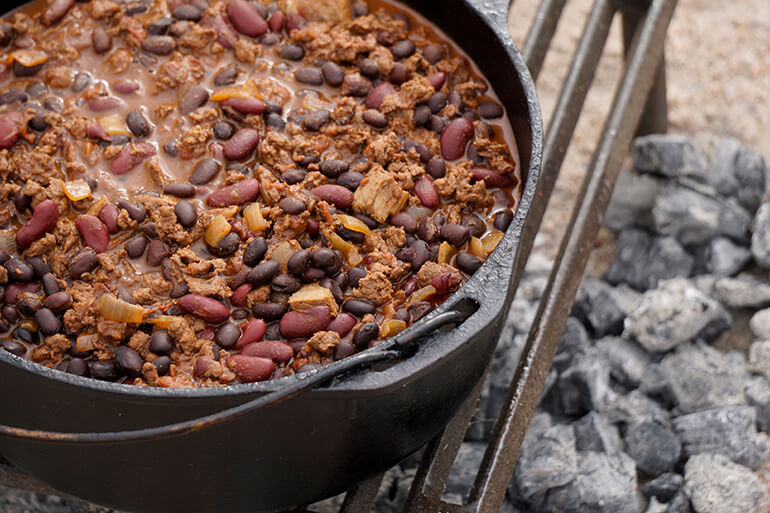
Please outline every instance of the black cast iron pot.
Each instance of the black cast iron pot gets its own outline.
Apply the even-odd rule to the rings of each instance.
[[[422,446],[445,426],[479,379],[491,355],[519,278],[519,241],[528,224],[528,211],[536,193],[542,150],[542,122],[533,82],[510,36],[507,24],[508,0],[414,0],[407,3],[447,32],[475,61],[501,98],[514,129],[525,181],[521,203],[503,240],[469,282],[434,312],[395,338],[362,353],[312,372],[267,382],[206,389],[161,389],[100,382],[52,370],[0,350],[0,423],[0,454],[25,471],[60,490],[98,504],[133,512],[258,512],[277,511],[332,496],[392,466]],[[323,381],[325,388],[313,388]]]

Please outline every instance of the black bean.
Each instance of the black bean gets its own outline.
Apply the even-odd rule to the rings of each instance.
[[[227,140],[231,138],[235,131],[235,127],[230,123],[226,121],[217,121],[212,127],[214,135],[217,139],[222,140]]]
[[[503,108],[499,103],[492,101],[485,101],[479,103],[478,108],[478,113],[482,118],[487,119],[496,119],[502,117],[503,113]]]
[[[173,19],[169,17],[165,17],[157,20],[153,22],[146,27],[148,34],[153,35],[164,35],[172,24],[174,23]]]
[[[189,182],[194,185],[204,185],[210,182],[219,172],[223,168],[220,162],[212,158],[207,158],[200,161],[195,167],[189,179]]]
[[[14,196],[13,202],[17,212],[19,213],[23,212],[28,209],[31,205],[32,200],[32,196],[24,194],[24,186]]]
[[[221,70],[216,76],[214,80],[214,84],[218,86],[224,86],[233,84],[236,80],[238,75],[238,70],[237,66],[233,64],[226,67]]]
[[[344,299],[344,296],[340,285],[336,283],[337,282],[330,278],[325,278],[319,281],[319,285],[329,290],[332,294],[334,298],[337,303],[342,303]]]
[[[381,129],[388,126],[388,120],[386,116],[378,110],[372,109],[367,109],[362,116],[365,122],[372,126],[372,127]]]
[[[474,274],[483,263],[483,261],[476,257],[466,252],[459,252],[456,259],[457,265],[461,270],[467,274]]]
[[[341,360],[350,356],[356,352],[356,349],[352,342],[347,340],[343,340],[335,346],[334,351],[333,357],[335,361]]]
[[[288,274],[279,274],[274,277],[271,283],[271,288],[274,292],[286,294],[291,294],[299,290],[302,285],[301,281],[297,278]]]
[[[163,189],[163,193],[167,195],[173,196],[179,198],[190,198],[196,195],[196,189],[192,184],[183,182],[172,182],[165,185]]]
[[[256,266],[265,256],[267,249],[267,243],[263,237],[256,237],[248,244],[244,252],[243,259],[244,264],[250,267]]]
[[[369,12],[369,8],[366,2],[362,0],[357,0],[351,3],[351,10],[353,17],[357,17],[366,16]]]
[[[414,250],[414,254],[411,261],[412,271],[417,272],[421,268],[423,264],[431,259],[431,253],[427,243],[421,240],[417,240],[411,246],[410,244],[410,249]]]
[[[373,341],[379,337],[379,326],[374,322],[368,322],[370,323],[365,323],[360,326],[353,337],[352,341],[355,346],[360,349],[364,349]]]
[[[157,55],[168,55],[172,53],[176,47],[176,42],[171,36],[163,35],[151,35],[141,41],[141,48],[145,51]]]
[[[18,77],[27,77],[32,76],[38,73],[42,68],[45,63],[41,63],[30,66],[25,66],[18,61],[19,60],[14,60],[12,66],[14,74]]]
[[[241,336],[241,329],[235,324],[228,322],[219,327],[216,331],[215,336],[215,340],[220,347],[227,349],[233,347]]]
[[[288,307],[284,304],[272,302],[261,302],[255,304],[252,309],[254,317],[268,321],[280,319],[288,310]],[[276,338],[267,338],[267,340],[276,340]]]
[[[325,110],[318,110],[311,113],[305,117],[302,123],[303,127],[307,130],[313,131],[317,131],[321,129],[321,127],[330,121],[331,117],[330,113]]]
[[[501,231],[506,231],[511,222],[513,218],[513,213],[509,210],[505,210],[496,214],[494,221],[494,227]]]
[[[152,128],[148,120],[143,115],[140,110],[136,109],[129,112],[126,116],[126,124],[133,135],[138,138],[142,138],[147,136],[152,132]]]
[[[367,274],[366,270],[360,267],[351,267],[347,272],[347,276],[349,283],[350,287],[357,288],[359,283],[360,279],[364,278]]]
[[[169,356],[161,356],[152,361],[152,363],[156,368],[158,375],[161,376],[168,374],[172,362]]]
[[[49,296],[54,294],[60,291],[61,289],[58,282],[52,273],[48,273],[41,278],[42,283],[44,292]]]
[[[146,237],[150,238],[151,239],[157,239],[158,235],[156,227],[154,222],[149,222],[144,226],[143,231]]]
[[[379,68],[376,61],[372,59],[367,58],[362,60],[359,64],[359,68],[362,74],[371,78],[377,77],[379,74]]]
[[[264,46],[274,46],[281,41],[281,37],[278,33],[268,32],[259,39],[259,43]]]
[[[348,299],[342,306],[342,310],[358,317],[362,317],[367,314],[374,314],[376,311],[376,306],[369,302],[364,300],[356,299]]]
[[[301,125],[307,115],[307,111],[303,108],[297,108],[290,111],[287,117],[288,121],[296,125]]]
[[[55,96],[47,98],[43,101],[43,107],[48,110],[54,112],[59,113],[63,110],[64,106],[64,101],[60,98]]]
[[[208,101],[210,96],[208,90],[198,85],[194,85],[187,90],[179,101],[178,106],[180,112],[184,115],[186,115],[194,111],[203,105]]]
[[[216,247],[209,247],[209,252],[220,258],[229,256],[235,253],[238,249],[240,245],[240,238],[237,233],[231,232],[226,235],[217,243]]]
[[[369,228],[373,230],[379,228],[379,223],[372,218],[364,214],[358,213],[354,213],[353,216],[363,222]]]
[[[325,268],[333,264],[336,258],[336,256],[332,250],[327,248],[320,248],[311,253],[311,260],[314,266],[321,268]]]
[[[180,20],[192,21],[196,22],[200,20],[202,16],[201,10],[194,6],[190,5],[182,5],[175,8],[172,14],[175,19]]]
[[[19,342],[13,340],[9,340],[0,340],[0,348],[13,354],[20,357],[24,357],[26,353],[27,349],[24,345]]]
[[[443,58],[443,49],[439,46],[435,44],[429,44],[422,49],[422,53],[424,58],[431,64],[435,64]]]
[[[407,67],[403,63],[395,62],[389,76],[389,81],[395,84],[401,84],[407,80],[409,76],[409,72]]]
[[[436,114],[442,110],[447,104],[447,98],[445,94],[439,91],[435,93],[429,98],[427,103],[430,108],[432,113]]]
[[[428,123],[431,119],[431,108],[427,105],[419,105],[414,109],[413,118],[413,122],[415,126],[422,126]]]
[[[4,305],[1,310],[3,319],[14,325],[19,320],[19,316],[18,312],[14,306],[10,305]]]
[[[82,92],[84,90],[90,85],[91,81],[91,77],[88,73],[80,72],[75,75],[75,76],[71,85],[71,90],[76,93]]]
[[[462,114],[462,117],[472,122],[477,121],[479,118],[475,111],[468,110]]]
[[[174,211],[178,221],[184,228],[191,228],[197,223],[198,216],[194,206],[189,202],[185,200],[181,200],[174,206]]]
[[[344,78],[344,72],[340,66],[333,62],[329,61],[324,63],[321,69],[323,77],[330,86],[336,87],[340,86],[343,82]]]
[[[470,231],[468,227],[459,224],[447,223],[440,227],[440,237],[456,247],[460,247],[466,242],[467,242],[470,236]]]
[[[364,177],[361,173],[353,171],[349,171],[342,174],[337,178],[336,183],[353,191],[357,189]]]
[[[172,157],[177,157],[178,155],[177,141],[174,137],[163,144],[163,149],[165,153]]]
[[[439,134],[441,134],[448,123],[447,119],[440,116],[432,115],[430,122],[430,129]]]
[[[434,179],[443,178],[446,173],[446,168],[445,164],[443,160],[439,158],[433,158],[428,161],[426,168],[427,173]]]
[[[150,339],[150,351],[159,355],[168,355],[174,348],[174,343],[166,330],[157,330],[152,332]]]
[[[315,267],[308,267],[302,271],[302,280],[307,283],[312,283],[318,281],[322,279],[326,276],[326,272],[322,269]]]
[[[331,178],[335,178],[343,173],[348,171],[349,165],[346,161],[342,160],[338,160],[325,160],[321,162],[319,166],[320,170],[326,177]]]
[[[29,85],[25,90],[28,95],[33,98],[37,98],[45,94],[48,90],[47,86],[42,82],[36,82]]]
[[[48,128],[48,124],[45,119],[45,115],[41,112],[37,112],[33,118],[29,120],[28,126],[32,129],[40,132]]]
[[[303,59],[305,54],[305,50],[302,46],[295,44],[290,44],[279,47],[278,52],[279,56],[285,59],[294,61],[298,61]]]
[[[131,238],[125,243],[124,247],[129,258],[135,259],[141,257],[144,253],[148,243],[147,239],[144,235],[140,234]]]
[[[141,372],[141,369],[143,364],[143,360],[139,354],[133,349],[127,346],[120,346],[115,348],[116,361],[118,366],[127,376],[134,377],[138,376]]]
[[[189,293],[189,288],[185,282],[180,282],[173,285],[171,291],[169,292],[169,296],[176,299],[185,295]]]
[[[357,97],[363,97],[368,95],[373,86],[370,80],[356,73],[347,75],[343,83],[343,91],[347,95]]]
[[[43,308],[43,304],[38,297],[30,294],[26,294],[21,296],[20,296],[17,302],[17,308],[20,313],[25,316],[30,317],[34,316],[37,311]]]
[[[248,280],[252,285],[259,286],[270,282],[279,274],[281,267],[279,263],[273,260],[269,260],[261,263],[254,267],[250,272],[248,276]]]
[[[266,125],[270,126],[279,130],[284,130],[286,123],[283,118],[279,114],[270,112],[272,113],[267,114],[266,119]]]
[[[317,68],[301,68],[295,72],[295,79],[299,82],[306,84],[318,86],[323,84],[323,75],[321,69]]]
[[[68,361],[67,362],[65,371],[70,374],[71,374],[83,377],[89,377],[89,366],[87,361],[81,358],[73,358]]]
[[[115,146],[122,146],[127,144],[130,142],[130,138],[128,136],[121,134],[116,134],[111,136],[112,139],[111,144]]]
[[[59,291],[47,297],[44,302],[44,307],[55,312],[59,312],[67,309],[72,305],[73,301],[71,294],[65,291]]]
[[[36,278],[40,279],[46,274],[54,272],[51,265],[46,262],[42,257],[32,257],[27,259],[27,263],[32,267]]]
[[[363,244],[366,239],[366,235],[360,232],[358,232],[348,229],[341,225],[336,231],[342,238],[355,244]]]
[[[8,274],[8,280],[23,283],[31,282],[34,278],[34,268],[26,262],[16,257],[12,257],[3,264]]]
[[[130,218],[138,222],[141,222],[145,220],[147,214],[146,209],[142,203],[135,204],[130,202],[124,199],[118,199],[118,206],[122,209],[126,210]]]
[[[28,95],[26,92],[19,90],[14,90],[1,94],[0,95],[0,105],[5,105],[18,102],[26,102],[28,99]]]
[[[37,334],[28,330],[24,328],[18,328],[13,331],[12,335],[16,340],[20,340],[24,342],[30,343],[30,344],[38,342],[38,338]]]
[[[295,274],[299,274],[306,268],[310,261],[310,252],[304,249],[294,253],[289,259],[287,263],[287,268],[290,273]]]
[[[172,254],[169,248],[163,241],[157,240],[152,240],[148,245],[147,251],[145,257],[146,263],[151,266],[158,266],[164,258],[168,257]]]
[[[13,39],[15,32],[12,26],[9,23],[3,22],[0,25],[0,46],[6,46],[10,44]]]
[[[412,322],[417,322],[434,308],[432,304],[424,301],[420,301],[412,304],[409,308],[409,312]]]
[[[424,241],[428,243],[433,243],[439,240],[439,229],[435,222],[430,218],[425,218],[419,222],[417,230],[417,236]]]
[[[93,378],[111,381],[116,379],[118,375],[117,372],[117,366],[113,360],[97,360],[89,363],[90,373]]]
[[[471,214],[463,217],[462,224],[468,227],[470,231],[470,235],[476,237],[481,237],[485,233],[486,229],[486,225],[483,219],[475,214]]]
[[[37,321],[40,332],[45,336],[53,335],[59,332],[61,325],[59,318],[50,308],[40,308],[34,315],[36,321]]]
[[[391,49],[391,51],[395,57],[401,59],[406,58],[412,55],[415,51],[415,43],[410,40],[407,39],[396,42]]]
[[[0,250],[0,265],[5,263],[10,257],[10,256],[6,251]]]

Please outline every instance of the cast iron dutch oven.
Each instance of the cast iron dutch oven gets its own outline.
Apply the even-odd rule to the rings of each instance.
[[[311,372],[267,382],[206,389],[164,389],[105,383],[52,370],[0,350],[0,405],[0,454],[25,471],[60,490],[98,504],[129,511],[166,513],[278,511],[332,496],[393,465],[425,444],[444,427],[480,378],[491,355],[518,280],[520,237],[528,225],[528,211],[536,193],[542,150],[542,122],[533,82],[507,27],[508,0],[416,0],[405,2],[442,28],[475,60],[502,100],[516,136],[525,182],[521,203],[504,238],[477,273],[443,305],[398,336],[362,353]]]

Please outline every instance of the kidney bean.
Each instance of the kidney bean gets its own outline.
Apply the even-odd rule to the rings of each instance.
[[[88,126],[87,130],[87,134],[89,138],[94,139],[110,142],[112,139],[100,123],[95,121]]]
[[[19,138],[21,126],[23,122],[21,114],[17,112],[10,112],[0,116],[0,149],[5,149],[13,146]]]
[[[176,49],[176,42],[173,37],[165,35],[150,35],[141,41],[141,48],[145,51],[157,55],[169,55]]]
[[[60,21],[69,11],[74,6],[75,0],[53,0],[43,12],[40,18],[41,23],[46,26],[50,26]]]
[[[43,304],[37,296],[28,294],[24,294],[18,297],[17,306],[18,311],[23,315],[29,317],[33,317],[37,311],[43,308]]]
[[[26,249],[48,232],[52,231],[56,225],[59,217],[59,211],[57,203],[52,200],[48,199],[38,204],[35,208],[32,216],[29,221],[18,230],[16,234],[16,244],[21,249]]]
[[[324,63],[321,69],[323,77],[330,86],[336,87],[340,86],[343,82],[344,78],[344,72],[340,66],[333,62],[329,61]]]
[[[449,293],[457,284],[461,282],[461,277],[456,273],[443,273],[433,278],[431,285],[435,287],[437,295],[444,295]]]
[[[385,128],[388,124],[388,120],[386,116],[381,112],[373,109],[369,109],[364,112],[362,116],[364,121],[373,127],[380,129]]]
[[[234,205],[240,205],[255,200],[259,194],[259,181],[255,179],[246,179],[229,186],[224,187],[208,196],[207,201],[208,206],[216,208],[224,207]]]
[[[395,57],[399,59],[403,59],[408,57],[412,55],[415,51],[416,47],[414,42],[408,39],[404,39],[395,43],[391,49],[391,51]]]
[[[89,215],[81,215],[76,218],[75,224],[78,232],[86,245],[92,248],[98,253],[102,253],[106,251],[109,245],[110,239],[107,227],[99,218]]]
[[[353,171],[349,171],[341,174],[337,179],[337,185],[342,186],[352,191],[356,190],[360,184],[364,177],[361,173]]]
[[[227,49],[232,49],[238,41],[239,37],[233,29],[231,25],[227,22],[222,14],[218,14],[211,16],[205,16],[202,21],[203,26],[208,26],[214,29],[217,35],[217,40],[220,45]]]
[[[218,300],[198,294],[191,293],[182,297],[177,300],[177,304],[182,310],[203,320],[212,324],[219,324],[227,320],[230,316],[230,310]]]
[[[369,109],[379,109],[385,97],[397,93],[395,88],[390,82],[384,82],[375,87],[368,93],[367,97],[366,104]]]
[[[243,355],[232,355],[227,358],[227,364],[238,377],[242,381],[247,383],[263,381],[270,377],[275,369],[275,365],[273,361],[269,359],[260,357]]]
[[[159,240],[153,240],[149,242],[146,255],[146,263],[151,266],[156,266],[160,265],[163,259],[171,255],[171,251],[165,243]]]
[[[446,81],[446,74],[443,72],[438,72],[430,75],[425,78],[429,81],[436,91],[438,91],[442,88]]]
[[[273,260],[268,260],[259,264],[251,270],[248,276],[248,281],[255,286],[260,286],[271,282],[279,273],[281,267],[279,263]]]
[[[83,274],[92,272],[95,269],[101,264],[95,252],[92,248],[88,247],[82,250],[71,257],[68,263],[69,270],[74,279],[80,279]]]
[[[150,351],[159,355],[168,355],[174,348],[174,343],[166,330],[157,330],[152,332],[150,339]]]
[[[194,85],[187,90],[179,101],[178,108],[183,115],[186,115],[194,111],[203,105],[208,101],[210,96],[208,91],[204,88],[198,85]]]
[[[112,234],[118,233],[120,229],[117,221],[119,214],[117,207],[110,203],[106,203],[100,210],[98,214],[98,218],[103,224],[108,232]]]
[[[443,225],[442,225],[439,231],[441,238],[456,247],[461,246],[470,239],[470,232],[469,227],[458,224],[448,223]]]
[[[231,304],[235,306],[242,307],[246,305],[246,298],[248,294],[253,288],[252,284],[244,283],[236,288],[233,293],[230,299]]]
[[[258,37],[264,34],[268,29],[268,25],[253,5],[244,0],[230,0],[226,6],[226,12],[229,19],[235,29],[242,34],[252,37]]]
[[[294,351],[289,344],[279,341],[265,341],[252,343],[244,347],[240,354],[242,355],[266,358],[276,362],[285,363],[291,360],[294,355]]]
[[[178,221],[184,228],[191,228],[197,223],[198,215],[193,205],[189,202],[185,200],[181,200],[174,206],[174,211]]]
[[[307,26],[307,22],[304,17],[299,14],[295,13],[287,13],[285,25],[288,33],[294,30],[301,30]]]
[[[283,12],[277,9],[270,17],[268,21],[268,25],[269,29],[273,32],[282,32],[285,21],[285,16]]]
[[[288,339],[308,337],[317,332],[325,330],[330,321],[330,313],[328,307],[324,306],[314,306],[304,311],[290,311],[283,315],[280,322],[280,330],[282,335]]]
[[[428,208],[434,208],[438,207],[440,201],[439,194],[431,179],[427,176],[423,176],[416,181],[414,187],[414,191],[417,197],[419,198],[422,205]]]
[[[144,253],[147,246],[148,242],[147,238],[143,235],[140,234],[130,239],[125,243],[124,248],[129,258],[135,259],[141,257]]]
[[[128,201],[124,199],[118,199],[118,205],[121,209],[126,210],[130,218],[140,223],[144,221],[146,217],[146,209],[143,204],[139,203],[135,204]]]
[[[21,283],[26,283],[32,281],[34,278],[34,268],[26,262],[16,257],[10,257],[3,265],[7,272],[8,278],[9,281],[13,281]]]
[[[123,107],[124,103],[121,99],[111,96],[98,96],[90,100],[88,105],[91,110],[95,112],[101,113],[119,109]]]
[[[27,351],[26,346],[16,341],[12,340],[0,340],[0,348],[13,354],[20,357],[24,357]]]
[[[214,357],[208,356],[201,356],[196,359],[195,364],[193,369],[193,373],[195,377],[200,377],[204,376],[207,371],[211,368],[218,364]]]
[[[348,299],[342,306],[342,310],[358,317],[362,317],[367,314],[374,314],[376,311],[376,306],[369,302],[364,300],[356,299]]]
[[[173,196],[179,198],[190,198],[195,196],[196,192],[195,188],[192,184],[183,182],[172,182],[165,185],[163,189],[163,193],[167,195]]]
[[[152,128],[150,124],[141,112],[140,110],[136,109],[129,112],[126,116],[126,124],[133,135],[138,138],[142,138],[147,136],[152,132]]]
[[[339,208],[348,208],[352,205],[354,197],[352,192],[343,186],[331,184],[326,184],[313,188],[311,191],[312,194],[322,200],[332,204]]]
[[[327,329],[338,333],[340,337],[345,337],[353,328],[356,325],[357,321],[355,317],[348,313],[340,312],[334,320],[331,321]]]
[[[226,159],[235,161],[241,160],[247,157],[257,148],[260,138],[258,130],[250,128],[242,128],[236,132],[230,140],[226,142],[223,149]]]
[[[500,231],[506,231],[511,222],[513,218],[513,213],[509,210],[505,210],[496,214],[493,225]]]
[[[370,343],[378,338],[379,334],[379,326],[374,322],[368,322],[370,323],[365,323],[360,326],[354,335],[352,341],[355,346],[360,349],[365,349]]]
[[[489,169],[483,168],[472,168],[471,171],[472,175],[475,180],[483,180],[486,186],[490,188],[494,187],[501,188],[511,187],[517,184],[515,178],[503,175]]]
[[[444,129],[440,137],[440,143],[441,153],[444,159],[449,160],[456,160],[460,158],[464,155],[466,147],[473,135],[473,124],[468,120],[464,118],[456,118],[449,123]]]
[[[120,152],[110,163],[110,169],[113,174],[119,175],[124,174],[132,170],[143,161],[156,154],[156,149],[153,144],[146,142],[139,142],[133,145],[125,145]]]
[[[226,100],[221,103],[222,106],[230,108],[241,114],[261,114],[267,111],[266,105],[262,100],[255,98],[248,98],[234,97]]]
[[[320,225],[318,221],[319,220],[311,219],[307,221],[306,229],[306,233],[310,236],[315,238],[318,234],[320,229]]]
[[[244,252],[243,258],[244,264],[252,267],[258,264],[263,259],[267,249],[267,243],[263,237],[257,237],[248,244]]]

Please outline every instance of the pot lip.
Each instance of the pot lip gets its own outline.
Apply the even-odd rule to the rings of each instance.
[[[477,5],[479,0],[462,0],[468,9],[476,13],[490,31],[489,36],[502,46],[514,71],[523,91],[530,134],[530,160],[520,202],[513,219],[501,242],[506,241],[516,249],[508,255],[500,255],[501,243],[492,253],[481,269],[494,267],[498,260],[515,259],[518,252],[518,243],[539,182],[543,148],[543,120],[535,84],[522,55],[513,40],[507,26],[501,27],[497,17],[499,13],[485,11],[483,6]],[[234,398],[271,392],[282,388],[285,384],[297,379],[295,375],[254,383],[246,383],[216,387],[192,387],[170,388],[140,386],[110,382],[78,376],[46,367],[0,349],[0,361],[14,366],[60,385],[77,387],[97,392],[141,398],[186,399]],[[454,294],[452,298],[473,297],[469,292],[477,291],[480,273],[476,273]],[[312,390],[313,394],[327,391],[343,391],[344,386],[332,385],[325,389]],[[447,310],[454,302],[450,299],[433,311],[439,313]],[[410,326],[407,331],[421,327],[421,321]],[[378,346],[366,350],[375,352]]]

